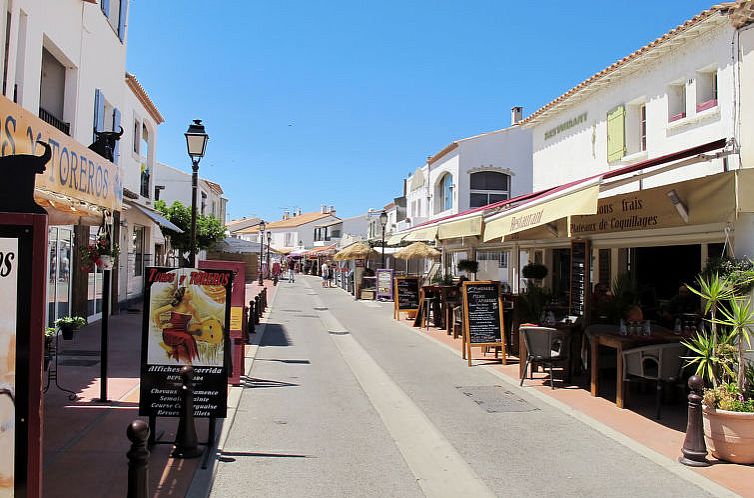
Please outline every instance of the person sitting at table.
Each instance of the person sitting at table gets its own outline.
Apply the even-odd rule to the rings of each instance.
[[[678,294],[671,299],[666,308],[663,314],[663,320],[666,324],[670,325],[674,323],[675,319],[684,314],[695,314],[699,313],[699,302],[695,295],[691,292],[687,286],[684,284],[678,287]]]

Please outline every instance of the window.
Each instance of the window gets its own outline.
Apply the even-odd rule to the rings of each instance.
[[[135,225],[133,231],[133,236],[132,234],[133,241],[134,253],[135,257],[133,271],[134,276],[143,276],[144,260],[144,245],[145,227],[137,225]]]
[[[46,49],[42,47],[42,64],[41,71],[40,92],[39,115],[41,119],[67,134],[70,134],[70,124],[63,121],[64,109],[66,74],[66,67]]]
[[[149,168],[145,162],[141,162],[140,169],[141,170],[140,177],[140,194],[144,197],[149,198],[150,194],[150,180],[151,174]]]
[[[626,155],[625,132],[625,106],[619,105],[607,113],[607,156],[608,162],[613,162],[619,160]]]
[[[96,141],[96,131],[116,131],[120,129],[121,123],[121,115],[120,110],[114,107],[107,101],[103,92],[99,89],[95,89],[93,133],[92,142]],[[119,160],[119,146],[120,140],[116,140],[113,152],[113,162],[118,164]]]
[[[285,241],[284,246],[289,247],[293,246],[294,234],[293,232],[286,232],[285,235]]]
[[[510,178],[508,174],[492,171],[473,172],[470,176],[470,186],[471,190],[470,197],[470,208],[481,207],[496,202],[508,199],[510,194]]]
[[[122,42],[125,36],[125,25],[128,0],[101,0],[101,9],[103,13],[108,20],[111,26]]]
[[[626,154],[635,154],[646,150],[646,106],[644,101],[639,101],[634,103],[630,103],[625,106],[625,148]]]
[[[205,215],[207,199],[207,195],[205,192],[201,192],[201,198],[200,213],[201,215]]]
[[[718,103],[717,69],[698,73],[697,74],[696,112],[700,112],[715,107]]]
[[[141,125],[138,120],[134,119],[133,136],[133,152],[139,154],[140,150],[141,132]]]
[[[149,158],[149,132],[145,123],[142,126],[141,138],[140,153],[142,157]]]
[[[437,184],[435,190],[435,214],[452,208],[453,204],[453,190],[454,188],[452,175],[446,173],[441,178]]]
[[[678,120],[686,117],[686,87],[684,82],[670,85],[668,89],[668,121],[670,122]]]

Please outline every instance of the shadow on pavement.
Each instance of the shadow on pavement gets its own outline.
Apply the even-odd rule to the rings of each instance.
[[[291,383],[269,379],[261,379],[243,376],[242,377],[242,388],[256,388],[279,387],[296,387],[300,385],[298,384]]]
[[[261,347],[270,346],[288,346],[293,345],[284,328],[281,324],[267,323],[262,341],[260,345]]]

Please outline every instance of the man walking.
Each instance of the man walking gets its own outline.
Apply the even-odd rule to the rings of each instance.
[[[295,274],[294,270],[295,268],[295,264],[294,262],[291,258],[288,262],[288,273],[289,283],[294,283],[295,281]]]

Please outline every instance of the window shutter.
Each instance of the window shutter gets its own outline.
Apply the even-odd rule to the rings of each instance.
[[[113,112],[113,125],[112,130],[118,132],[121,125],[121,112],[116,107]],[[114,163],[119,165],[119,148],[120,140],[116,140],[113,153]]]
[[[110,0],[101,0],[101,8],[106,17],[109,17],[109,14]]]
[[[118,35],[121,42],[123,42],[125,37],[125,31],[126,17],[128,4],[128,0],[120,0],[119,9],[119,18]]]
[[[626,151],[625,144],[625,107],[621,105],[608,112],[607,117],[607,150],[608,162],[612,162],[620,159],[625,156]]]
[[[104,130],[104,110],[105,102],[104,95],[101,90],[97,89],[95,90],[94,109],[94,119],[93,128],[95,132]],[[96,141],[96,136],[97,135],[93,134],[92,142]]]

